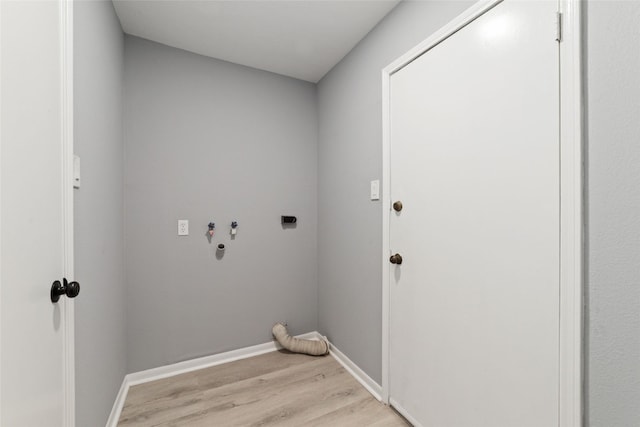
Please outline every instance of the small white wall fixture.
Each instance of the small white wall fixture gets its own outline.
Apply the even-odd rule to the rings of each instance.
[[[583,380],[583,232],[584,228],[583,211],[583,152],[582,135],[583,119],[582,64],[581,48],[582,6],[580,0],[560,0],[558,11],[560,70],[560,210],[560,328],[559,375],[559,413],[558,426],[582,426],[583,412],[582,388]],[[390,247],[389,242],[391,205],[390,186],[390,80],[392,75],[424,53],[502,2],[504,0],[482,0],[475,4],[438,31],[382,70],[383,143],[382,206],[383,227],[382,266],[382,401],[389,404],[389,374],[390,270],[389,263]]]

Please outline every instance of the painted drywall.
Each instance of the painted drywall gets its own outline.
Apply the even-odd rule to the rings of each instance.
[[[408,50],[429,36],[470,6],[473,2],[453,1],[404,1],[397,7],[331,71],[318,83],[319,142],[318,197],[318,281],[319,329],[344,353],[377,382],[381,382],[381,254],[381,227],[382,219],[380,201],[369,201],[369,181],[381,178],[382,158],[381,118],[382,112],[381,70]]]
[[[586,412],[588,425],[594,427],[640,426],[640,111],[640,2],[634,1],[587,1],[586,57],[588,184],[587,209],[588,253],[586,340]]]
[[[317,130],[316,85],[198,55],[127,35],[125,39],[125,178],[128,368],[131,372],[270,341],[272,325],[278,321],[287,321],[293,334],[317,330]],[[189,219],[189,236],[177,236],[177,219]],[[298,219],[296,227],[282,227],[280,215],[295,215]],[[208,222],[216,223],[216,232],[210,243],[206,235]],[[232,220],[240,224],[234,240],[229,233]],[[227,245],[223,257],[215,249],[219,243]]]
[[[82,186],[74,191],[75,237],[75,277],[81,284],[81,292],[75,302],[76,384],[76,426],[97,426],[105,424],[126,371],[125,294],[124,270],[123,169],[122,87],[124,42],[121,28],[110,1],[74,1],[74,150],[81,158]]]

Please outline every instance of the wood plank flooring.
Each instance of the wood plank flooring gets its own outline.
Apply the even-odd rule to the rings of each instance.
[[[285,351],[274,351],[266,354],[131,387],[118,423],[120,427],[131,426],[298,426],[405,426],[410,425],[389,407],[380,403],[372,396],[331,356],[317,357],[290,353]]]

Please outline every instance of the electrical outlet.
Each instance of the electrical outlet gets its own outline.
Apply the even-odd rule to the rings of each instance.
[[[180,236],[184,236],[189,235],[189,221],[187,220],[178,220],[178,235]]]

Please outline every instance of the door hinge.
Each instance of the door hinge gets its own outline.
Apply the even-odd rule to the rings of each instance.
[[[554,39],[558,42],[562,42],[562,29],[563,31],[562,24],[562,13],[560,12],[556,12],[556,39]]]

